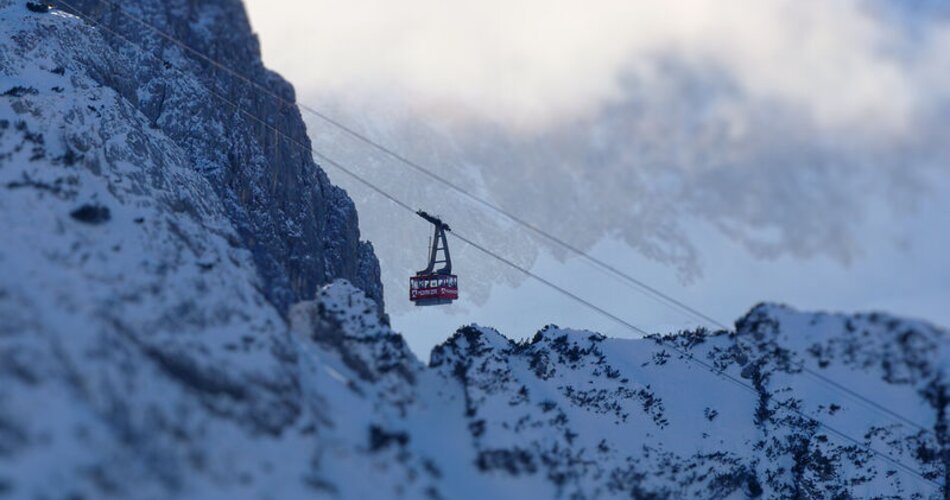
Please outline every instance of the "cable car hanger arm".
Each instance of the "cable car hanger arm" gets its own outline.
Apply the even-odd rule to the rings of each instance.
[[[450,227],[439,218],[431,215],[421,210],[415,213],[435,226],[431,244],[428,265],[426,269],[417,272],[417,276],[422,276],[435,274],[440,275],[452,275],[452,264],[447,241],[446,232],[451,231]],[[442,268],[436,271],[435,268],[437,264],[445,264]],[[442,259],[438,258],[440,250],[442,253]]]
[[[452,232],[450,226],[442,221],[439,217],[433,216],[422,210],[417,210],[416,214],[434,225],[438,228],[442,228],[446,231]]]

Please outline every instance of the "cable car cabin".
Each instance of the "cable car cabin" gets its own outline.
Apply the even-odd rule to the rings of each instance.
[[[458,278],[454,275],[418,275],[410,277],[410,300],[418,306],[449,304],[458,299]]]
[[[449,304],[458,299],[458,277],[452,274],[452,266],[447,241],[446,232],[451,231],[450,227],[438,218],[421,211],[417,211],[418,215],[434,225],[434,235],[432,239],[427,268],[418,272],[410,278],[410,300],[418,306]],[[435,269],[438,264],[444,264],[439,270]]]

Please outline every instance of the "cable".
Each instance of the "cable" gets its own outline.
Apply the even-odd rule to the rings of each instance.
[[[271,89],[210,57],[143,19],[128,12],[110,0],[97,0],[103,4],[108,5],[121,15],[128,18],[164,39],[209,64],[252,86],[285,106],[296,107],[313,115],[338,129],[407,166],[510,220],[610,273],[635,286],[638,291],[661,302],[679,309],[694,317],[724,330],[729,329],[726,325],[600,259],[487,200],[469,192],[462,187],[390,148],[377,142],[356,130],[318,110],[305,104],[291,101],[277,94]],[[68,6],[67,2],[60,2]]]
[[[208,88],[208,92],[251,119],[270,129],[276,134],[347,174],[400,207],[414,214],[414,209],[394,196],[335,161],[318,152],[314,151],[311,146],[294,139],[213,90]],[[456,234],[459,239],[492,257],[522,272],[583,305],[627,326],[636,332],[646,335],[645,331],[590,302],[560,287],[463,236]],[[827,431],[866,449],[873,454],[899,468],[942,489],[944,485],[928,478],[918,471],[887,455],[814,417],[805,414],[796,408],[790,410],[803,419],[814,423]],[[724,378],[757,396],[757,390],[731,375],[693,356],[675,345],[669,347],[680,354],[688,362],[698,364],[715,375]],[[126,42],[161,61],[157,55],[143,49],[126,37],[90,18],[64,0],[59,0],[79,17]],[[184,70],[174,68],[185,75]]]
[[[459,193],[469,199],[497,213],[604,270],[635,286],[638,291],[660,302],[678,309],[699,320],[722,330],[730,330],[727,325],[594,256],[491,202],[470,192],[427,168],[320,111],[305,104],[291,101],[277,94],[273,90],[208,56],[172,35],[120,7],[111,0],[98,0],[120,14],[209,64],[252,86],[285,106],[296,107],[317,117],[362,142]],[[870,406],[878,411],[927,433],[932,431],[908,418],[895,412],[807,367],[802,367],[803,371]],[[65,2],[61,2],[73,10],[77,10]],[[744,348],[736,340],[740,351]]]
[[[647,331],[617,316],[565,289],[481,245],[454,230],[452,234],[457,238],[485,254],[507,265],[553,289],[573,300],[577,301],[616,322],[644,336],[649,335]],[[363,178],[349,169],[319,153],[313,152],[320,158],[360,183],[402,208],[415,214],[416,210]]]
[[[560,287],[482,246],[475,242],[453,231],[457,238],[489,256],[494,258],[507,265],[548,286],[568,297],[625,326],[643,335],[647,335],[646,331],[622,319],[594,304]],[[910,474],[930,483],[940,489],[944,487],[941,483],[931,480],[915,469],[888,455],[883,453],[824,422],[814,417],[808,415],[796,408],[789,408],[792,412],[804,420],[812,422],[829,432],[858,446],[866,449],[873,454]],[[684,360],[698,364],[715,375],[727,380],[758,397],[758,391],[731,375],[697,358],[675,345],[661,344],[672,349],[682,356]],[[400,207],[414,213],[414,209],[382,189],[335,162],[331,161],[329,163]],[[325,160],[325,156],[315,153]]]
[[[823,375],[808,367],[803,367],[803,371],[836,388],[841,391],[846,393],[858,399],[880,411],[885,413],[896,419],[897,419],[928,434],[933,434],[933,431],[910,419],[874,401]]]
[[[520,266],[475,242],[453,231],[455,237],[484,253],[517,270],[570,298],[619,323],[643,335],[649,335],[646,331],[624,320],[596,305],[564,289]],[[942,484],[928,478],[918,471],[896,459],[858,440],[828,424],[814,417],[808,415],[796,408],[789,408],[792,412],[804,420],[812,422],[829,432],[858,446],[866,449],[873,454],[910,474],[930,483],[938,488],[943,489]],[[758,397],[758,391],[731,375],[697,358],[675,345],[662,344],[677,352],[688,362],[696,363],[715,375],[725,379],[730,382]],[[317,152],[313,153],[328,163],[395,204],[411,213],[415,213],[414,209],[397,198],[334,161]]]
[[[324,163],[329,164],[398,206],[414,214],[417,210],[363,178],[348,168],[329,157],[315,150],[310,146],[287,135],[277,128],[244,109],[232,100],[219,94],[211,89],[206,89],[210,93],[250,119],[264,126],[302,149],[306,152],[318,158]],[[651,334],[645,330],[625,320],[565,289],[492,251],[455,231],[452,232],[456,237],[489,256],[515,269],[572,299],[638,333],[645,336]],[[138,47],[133,41],[109,28],[79,13],[83,18],[124,41]],[[64,0],[60,2],[73,10],[76,9]]]
[[[414,213],[411,207],[338,163],[289,136],[240,107],[237,104],[209,89],[211,93],[231,106],[236,110],[248,116],[281,136],[347,174],[404,209]],[[456,234],[462,241],[539,281],[572,299],[642,334],[647,333],[643,330],[543,278],[464,237]],[[731,376],[692,356],[675,346],[669,346],[688,360],[699,364],[716,375],[724,377],[743,388],[757,394],[755,390]],[[864,446],[861,442],[826,424],[797,410],[792,410],[803,418],[814,422],[832,432],[860,446]],[[934,484],[943,487],[938,483],[928,479],[916,471],[868,446],[870,451],[893,464]],[[86,20],[137,47],[137,45],[126,37],[108,28],[84,15],[66,2],[61,2]],[[833,384],[843,390],[851,391],[829,380]],[[900,416],[896,416],[910,423],[916,425]],[[851,393],[857,397],[866,399],[855,393]],[[707,317],[711,322],[716,321]],[[877,403],[870,402],[877,407]]]

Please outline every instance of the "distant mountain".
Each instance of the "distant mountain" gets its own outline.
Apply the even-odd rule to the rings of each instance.
[[[463,327],[433,351],[428,367],[413,355],[384,319],[378,263],[369,244],[360,242],[355,209],[307,155],[215,97],[222,95],[301,141],[308,139],[295,109],[279,106],[95,1],[74,2],[106,27],[40,4],[0,0],[0,498],[497,498],[862,497],[941,498],[950,471],[948,333],[928,324],[880,315],[803,314],[777,305],[758,305],[729,332],[692,331],[637,340],[610,340],[596,333],[545,327],[530,341],[517,343],[486,327]],[[120,5],[293,100],[290,86],[264,69],[242,8],[237,1],[145,1]],[[828,382],[823,377],[887,407],[907,422]],[[145,52],[109,34],[119,32],[153,52]]]
[[[950,464],[947,452],[947,332],[923,323],[876,314],[844,315],[800,313],[777,305],[759,305],[736,323],[736,332],[687,332],[638,340],[608,339],[596,333],[546,327],[525,343],[514,343],[489,327],[464,327],[433,351],[429,368],[423,368],[406,349],[401,338],[376,321],[369,302],[345,283],[325,288],[316,304],[298,305],[293,314],[295,330],[312,341],[322,363],[319,386],[330,444],[322,454],[320,483],[329,491],[344,497],[400,493],[449,498],[598,498],[849,497],[940,498]],[[822,380],[822,376],[873,401],[885,402],[908,423]],[[366,461],[384,477],[371,484],[345,478],[362,473]],[[923,479],[874,454],[873,449],[921,475]]]

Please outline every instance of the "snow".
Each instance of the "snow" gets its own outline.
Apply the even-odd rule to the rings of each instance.
[[[546,326],[531,339],[517,342],[486,326],[466,325],[435,349],[427,367],[386,322],[378,303],[346,279],[338,279],[283,312],[268,298],[267,283],[213,183],[187,149],[113,89],[94,79],[84,58],[108,58],[112,50],[97,32],[73,16],[30,15],[19,3],[0,4],[0,94],[13,86],[37,90],[0,101],[0,220],[0,491],[17,497],[156,498],[379,498],[616,498],[647,495],[720,498],[852,495],[941,498],[938,488],[879,459],[863,448],[870,445],[938,482],[946,475],[946,404],[947,332],[927,324],[887,316],[801,313],[778,305],[760,305],[739,321],[735,332],[686,331],[665,337],[613,340],[595,332]],[[893,419],[802,370],[803,365],[873,400],[883,401],[927,431]],[[83,205],[108,208],[107,221],[82,221],[70,214]],[[858,447],[800,417],[795,408],[861,441]],[[223,126],[212,117],[190,116],[207,131]],[[281,225],[291,234],[312,231],[296,219]],[[698,364],[699,360],[742,382],[743,388]],[[196,77],[176,83],[200,93],[203,83]],[[248,192],[264,193],[268,175],[261,175]],[[216,21],[207,21],[201,32],[213,37]]]

